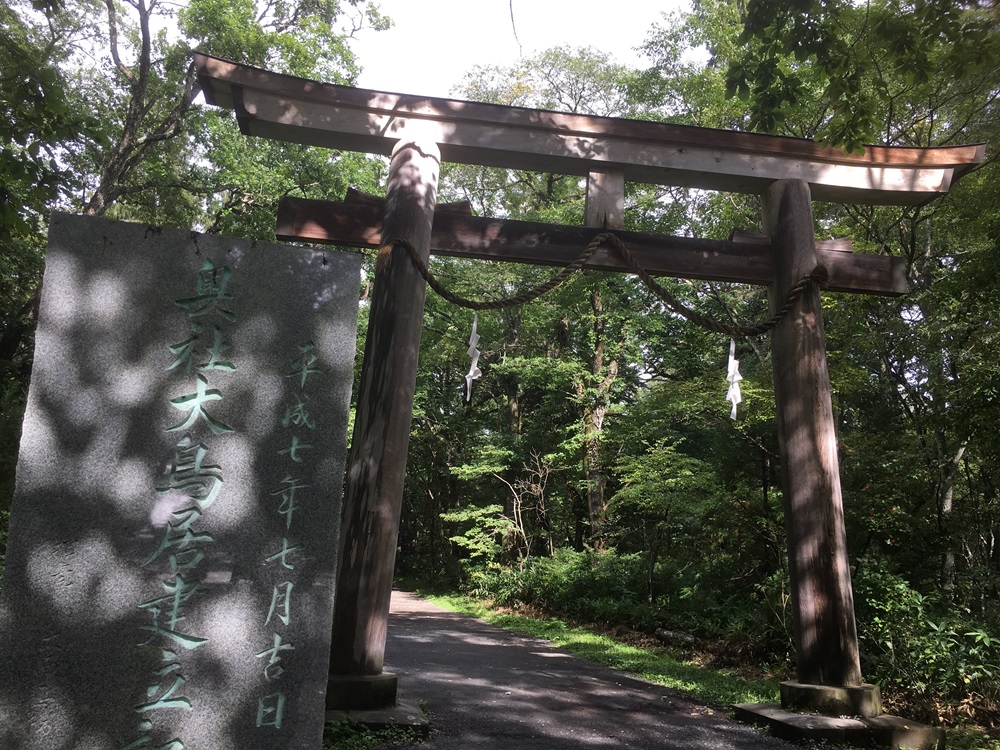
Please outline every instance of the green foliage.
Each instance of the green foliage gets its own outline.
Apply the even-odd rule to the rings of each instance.
[[[1000,750],[1000,740],[974,728],[961,727],[946,730],[946,747],[952,750]]]
[[[340,27],[346,11],[356,14],[351,20],[355,25],[374,20],[377,27],[385,27],[385,20],[373,10],[374,15],[366,16],[367,2],[342,3],[337,0],[323,0],[313,3],[284,2],[263,4],[250,0],[191,0],[177,15],[179,29],[193,48],[228,59],[272,70],[338,83],[349,83],[357,76],[357,65],[347,43],[346,33],[352,30]]]
[[[611,55],[592,48],[573,50],[567,47],[553,47],[523,60],[509,68],[490,66],[476,66],[467,72],[464,83],[460,88],[462,95],[476,101],[486,101],[509,105],[604,116],[624,115],[629,107],[627,92],[632,71],[614,62]]]
[[[739,24],[739,5],[725,0],[702,0],[695,5],[691,14],[669,16],[650,30],[641,50],[652,65],[632,82],[631,97],[641,103],[644,117],[685,124],[742,130],[748,127],[745,102],[726,97],[724,71],[717,61],[727,59],[738,52],[733,31]],[[706,49],[713,56],[708,65],[693,52]],[[684,196],[683,204],[688,204],[694,196]]]
[[[712,466],[682,451],[679,446],[680,440],[663,436],[641,454],[621,456],[616,466],[621,489],[615,494],[611,508],[624,524],[627,516],[635,516],[638,523],[669,525],[676,514],[689,514],[714,493]]]
[[[955,711],[944,707],[961,705],[967,715],[979,719],[1000,701],[1000,639],[943,606],[941,602],[917,592],[905,579],[874,567],[861,569],[854,578],[858,625],[866,675],[891,695],[899,691],[913,710],[920,711],[924,718],[937,720]]]
[[[815,132],[826,141],[854,152],[875,141],[914,143],[921,136],[886,128],[887,104],[891,108],[897,101],[911,103],[928,96],[944,103],[957,84],[983,76],[995,76],[1000,44],[995,28],[995,10],[989,2],[942,0],[894,0],[857,4],[844,0],[800,0],[791,3],[774,0],[749,0],[737,42],[741,53],[728,58],[727,93],[748,102],[751,128],[778,133],[803,100],[817,101],[822,108]]]
[[[499,540],[513,528],[513,523],[502,515],[503,508],[499,505],[489,505],[484,507],[471,506],[441,514],[441,519],[447,524],[453,524],[465,530],[461,533],[448,537],[450,541],[466,551],[473,562],[482,557],[487,562],[496,560],[502,548]]]
[[[640,629],[651,629],[655,624],[655,614],[643,595],[643,560],[641,555],[620,555],[613,551],[598,553],[591,551],[577,552],[563,548],[550,558],[539,558],[524,575],[525,603],[532,604],[573,619],[585,619],[613,625],[627,625]]]
[[[728,659],[741,658],[783,664],[788,657],[790,626],[787,619],[787,583],[781,574],[775,574],[769,581],[745,591],[727,595],[717,583],[714,574],[678,569],[676,560],[658,562],[652,570],[657,598],[648,596],[650,569],[647,551],[624,554],[611,550],[599,554],[591,550],[577,552],[563,547],[551,557],[533,557],[520,570],[495,564],[471,569],[466,589],[470,595],[507,607],[529,606],[576,621],[638,630],[651,634],[657,627],[682,628],[721,643]]]
[[[19,415],[10,399],[11,392],[25,388],[9,383],[10,378],[24,380],[30,368],[33,321],[32,298],[41,276],[44,241],[43,232],[50,206],[82,185],[81,177],[69,170],[61,158],[60,144],[93,130],[94,121],[69,92],[71,76],[64,68],[68,53],[53,36],[51,28],[74,23],[70,15],[53,6],[35,9],[26,3],[14,2],[0,6],[0,290],[0,387],[4,393],[3,448],[11,431],[18,429]],[[0,506],[6,503],[7,496],[1,497]],[[7,484],[5,466],[3,483]]]
[[[54,10],[48,11],[47,18],[39,19],[20,3],[5,3],[0,9],[0,119],[0,245],[5,263],[10,263],[16,255],[10,252],[12,242],[25,240],[40,229],[45,204],[73,186],[73,177],[58,161],[56,147],[60,142],[76,135],[81,128],[92,124],[89,118],[75,110],[67,92],[67,76],[58,65],[66,59],[66,53],[53,45],[45,36],[45,24],[65,22],[65,16]],[[13,281],[19,277],[5,269],[3,281]],[[12,287],[23,289],[24,281]]]
[[[523,571],[507,566],[494,563],[471,569],[464,590],[477,599],[488,600],[498,607],[515,607],[520,605],[526,600]]]
[[[23,380],[11,378],[0,382],[0,514],[9,508],[9,501],[13,494],[15,473],[21,433],[21,416],[24,412],[26,396]],[[0,534],[6,534],[6,519],[0,519]]]
[[[657,624],[654,610],[642,596],[643,561],[640,555],[620,556],[612,551],[601,554],[590,551],[578,552],[564,548],[556,551],[553,557],[534,557],[520,571],[495,565],[473,573],[468,590],[474,596],[488,599],[502,606],[532,605],[564,617],[613,625],[622,625],[651,631]]]
[[[423,738],[416,730],[404,728],[393,728],[381,730],[374,730],[352,721],[346,720],[337,722],[330,722],[325,725],[322,746],[323,750],[385,750],[419,744]]]

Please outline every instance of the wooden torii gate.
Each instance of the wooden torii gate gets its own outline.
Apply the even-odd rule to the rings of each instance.
[[[650,273],[768,285],[772,311],[781,305],[790,287],[821,264],[828,270],[826,290],[897,295],[907,290],[902,260],[850,252],[849,243],[816,243],[811,200],[900,205],[921,204],[946,193],[952,182],[984,159],[982,145],[927,149],[870,147],[860,156],[797,139],[369,91],[290,77],[199,54],[194,59],[207,102],[234,110],[243,134],[323,147],[392,155],[385,204],[368,201],[335,204],[285,200],[279,215],[279,237],[375,248],[400,237],[410,243],[424,261],[433,253],[550,265],[568,265],[599,231],[623,228],[625,180],[762,195],[765,237],[716,241],[616,232]],[[392,705],[396,697],[396,676],[383,672],[384,649],[426,285],[402,246],[379,253],[346,483],[327,705],[334,709],[366,709]],[[878,688],[863,682],[859,661],[819,290],[812,285],[771,333],[798,680],[782,686],[782,705],[871,717],[881,711]],[[435,209],[440,160],[587,177],[586,228],[476,218]],[[627,270],[615,253],[601,250],[584,267],[606,270]]]

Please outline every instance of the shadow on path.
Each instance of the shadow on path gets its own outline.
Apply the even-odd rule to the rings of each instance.
[[[385,669],[399,676],[401,698],[426,701],[435,733],[420,747],[436,750],[567,750],[584,748],[787,750],[796,747],[765,735],[663,688],[562,652],[546,641],[509,633],[475,619],[444,610],[409,593],[393,591]]]

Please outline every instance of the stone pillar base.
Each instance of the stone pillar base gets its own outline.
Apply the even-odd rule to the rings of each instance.
[[[740,704],[735,706],[735,718],[740,721],[767,727],[773,736],[796,743],[823,742],[839,745],[849,745],[860,748],[880,748],[920,750],[945,750],[945,735],[942,729],[925,725],[899,717],[883,714],[877,717],[863,718],[818,715],[786,711],[777,704]]]
[[[329,675],[326,696],[326,709],[331,710],[372,710],[392,708],[396,703],[398,681],[395,674],[386,672],[376,675]]]
[[[852,716],[868,718],[877,717],[883,713],[879,686],[871,684],[865,684],[854,687],[844,687],[806,684],[793,681],[788,681],[780,683],[781,708],[788,711],[814,712],[824,716]]]

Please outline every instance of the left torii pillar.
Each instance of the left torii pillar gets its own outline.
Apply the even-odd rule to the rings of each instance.
[[[378,255],[345,489],[329,676],[326,703],[328,709],[366,710],[390,707],[396,703],[397,676],[382,671],[418,359],[426,283],[414,267],[405,247],[387,247],[394,239],[406,239],[427,262],[440,168],[440,154],[437,144],[403,140],[394,148],[389,172],[381,250]]]

